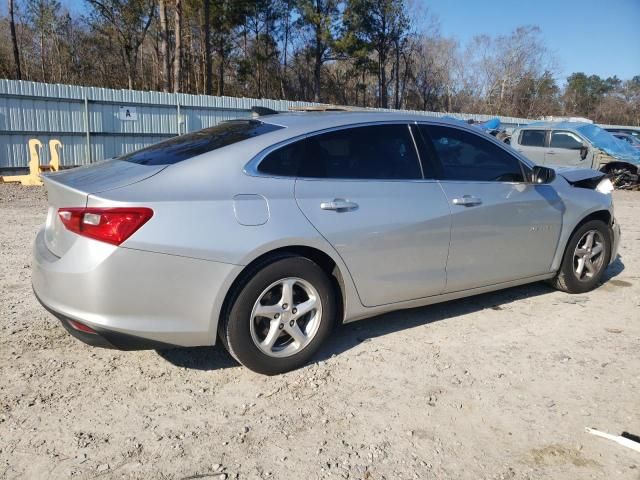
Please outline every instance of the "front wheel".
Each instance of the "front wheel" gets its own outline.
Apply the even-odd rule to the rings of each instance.
[[[558,289],[570,293],[582,293],[592,290],[599,282],[609,262],[611,253],[611,236],[608,226],[600,220],[593,220],[587,222],[575,231],[567,244],[560,270],[557,275],[552,281],[553,286]]]
[[[286,372],[298,368],[307,363],[330,333],[336,312],[335,292],[328,276],[318,265],[304,257],[289,256],[266,263],[250,274],[245,283],[236,292],[227,315],[222,319],[219,333],[230,354],[246,367],[258,373],[272,375]]]

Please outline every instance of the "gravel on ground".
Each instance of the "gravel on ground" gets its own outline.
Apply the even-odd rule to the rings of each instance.
[[[70,337],[55,319],[36,302],[30,287],[31,244],[47,210],[44,189],[0,184],[0,478],[279,479],[579,479],[640,479],[640,454],[584,432],[587,426],[617,434],[626,431],[640,435],[640,192],[615,192],[616,214],[623,231],[620,258],[608,268],[604,283],[592,293],[571,296],[538,283],[429,307],[397,312],[340,327],[311,365],[278,377],[262,377],[237,365],[220,346],[165,351],[122,352],[89,347]]]

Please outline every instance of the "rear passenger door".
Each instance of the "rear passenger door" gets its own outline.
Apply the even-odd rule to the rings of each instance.
[[[355,126],[310,136],[306,141],[306,153],[301,163],[295,186],[295,196],[301,210],[318,231],[329,241],[343,259],[353,278],[362,303],[367,307],[410,300],[442,293],[445,286],[445,269],[449,247],[450,221],[449,206],[441,188],[434,179],[424,177],[413,136],[408,123]]]
[[[545,155],[547,150],[546,141],[547,131],[538,129],[522,129],[519,133],[515,143],[517,146],[517,150],[522,153],[528,158],[537,164],[542,165],[545,163]]]
[[[581,157],[581,150],[583,143],[579,136],[572,132],[564,130],[554,130],[551,132],[550,145],[546,153],[545,160],[545,165],[570,166],[583,166],[590,169],[591,164]]]
[[[552,186],[527,183],[531,171],[516,157],[484,135],[451,126],[420,125],[425,143],[423,157],[435,158],[440,167],[438,176],[451,210],[452,229],[445,292],[455,292],[549,273],[561,229],[563,204]]]

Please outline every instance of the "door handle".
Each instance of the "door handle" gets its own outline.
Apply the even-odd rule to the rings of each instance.
[[[358,204],[354,202],[349,201],[342,199],[337,198],[333,200],[328,202],[322,202],[319,207],[324,210],[341,211],[346,211],[353,210],[358,208]]]
[[[476,206],[482,204],[482,200],[476,197],[474,197],[469,195],[465,195],[463,196],[458,198],[454,198],[451,202],[455,205],[466,206],[464,207]]]
[[[554,155],[557,153],[554,151],[547,151],[546,154],[550,155]]]

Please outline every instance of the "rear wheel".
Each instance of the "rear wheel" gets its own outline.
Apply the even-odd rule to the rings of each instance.
[[[334,320],[336,305],[332,283],[325,272],[315,263],[305,257],[287,256],[258,267],[237,290],[232,299],[228,313],[221,323],[219,334],[230,354],[246,367],[256,372],[269,375],[278,374],[298,368],[308,362],[330,333]]]
[[[599,282],[610,260],[611,244],[611,237],[608,226],[600,220],[593,220],[585,223],[574,232],[566,248],[560,270],[557,275],[552,281],[553,286],[569,293],[582,293],[592,290]]]

